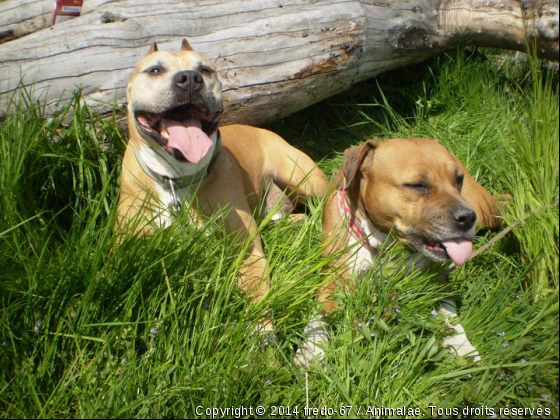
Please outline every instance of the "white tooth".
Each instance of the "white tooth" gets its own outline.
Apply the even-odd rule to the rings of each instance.
[[[169,135],[165,121],[165,119],[162,119],[160,122],[161,129],[160,134],[163,137],[167,139],[169,138]]]

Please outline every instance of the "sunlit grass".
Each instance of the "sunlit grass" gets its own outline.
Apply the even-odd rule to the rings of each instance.
[[[272,406],[297,407],[301,418],[308,394],[310,408],[350,406],[364,418],[368,407],[418,407],[425,416],[432,417],[430,405],[443,409],[524,407],[550,409],[550,417],[558,417],[558,209],[541,211],[472,262],[452,274],[452,290],[432,281],[433,274],[411,274],[399,269],[403,255],[394,251],[389,266],[367,275],[349,296],[339,296],[340,309],[330,316],[329,329],[332,341],[324,366],[303,374],[291,362],[308,318],[319,309],[314,294],[324,278],[321,269],[326,262],[321,256],[321,202],[313,203],[308,220],[296,225],[285,220],[260,227],[271,271],[272,287],[264,302],[251,306],[235,284],[240,261],[220,227],[219,214],[203,229],[185,225],[187,218],[180,218],[177,228],[159,231],[149,238],[140,238],[127,231],[118,246],[114,230],[120,162],[127,136],[112,121],[103,121],[78,102],[78,98],[57,117],[45,120],[40,106],[16,110],[0,124],[0,417],[29,417],[192,417],[202,408],[265,407],[270,418]],[[406,136],[435,136],[463,161],[473,175],[494,194],[511,194],[505,224],[544,205],[558,204],[558,76],[544,74],[537,61],[507,63],[501,66],[471,58],[458,51],[420,66],[391,73],[369,83],[369,94],[338,96],[273,125],[273,129],[313,157],[330,176],[339,167],[343,150],[368,138],[383,139]],[[447,330],[442,320],[431,315],[439,300],[453,291],[459,300],[462,323],[484,359],[479,365],[451,357],[440,345]],[[252,331],[263,314],[270,314],[275,323],[278,341],[264,351]],[[482,233],[475,246],[480,246],[495,234]]]

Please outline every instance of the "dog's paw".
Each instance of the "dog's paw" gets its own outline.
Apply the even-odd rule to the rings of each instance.
[[[479,362],[481,359],[480,355],[474,346],[470,342],[467,337],[463,328],[460,324],[458,324],[451,326],[456,333],[445,338],[444,341],[443,346],[450,349],[457,355],[463,357],[472,357],[474,362]]]
[[[306,339],[298,349],[292,363],[301,369],[310,369],[313,364],[322,365],[325,357],[325,349],[328,345],[328,335],[326,329],[326,325],[320,318],[312,317],[309,322],[305,330]]]
[[[439,313],[443,315],[448,326],[450,328],[455,332],[444,339],[444,347],[450,349],[456,355],[462,357],[472,357],[474,362],[477,362],[481,360],[480,355],[474,346],[470,342],[462,325],[458,321],[456,305],[454,299],[442,299]]]
[[[293,360],[294,365],[300,369],[309,370],[314,363],[319,366],[323,366],[325,355],[325,350],[317,345],[319,343],[313,343],[307,340],[306,340],[297,350]],[[323,345],[327,345],[329,343],[322,343]]]

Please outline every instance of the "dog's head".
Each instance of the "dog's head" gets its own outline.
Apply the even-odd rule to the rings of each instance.
[[[212,145],[210,138],[216,131],[223,111],[222,86],[213,65],[209,60],[193,51],[187,40],[183,40],[181,48],[177,53],[159,51],[156,43],[152,44],[149,54],[138,63],[128,85],[127,93],[129,112],[129,129],[134,132],[152,148],[160,147],[170,156],[180,162],[198,163]]]
[[[433,261],[443,262],[450,258],[458,265],[464,264],[471,254],[476,222],[476,213],[461,194],[466,171],[461,162],[436,140],[430,139],[413,138],[409,139],[396,139],[379,142],[371,140],[360,146],[347,149],[344,156],[344,171],[347,193],[351,200],[356,203],[377,229],[400,238]]]

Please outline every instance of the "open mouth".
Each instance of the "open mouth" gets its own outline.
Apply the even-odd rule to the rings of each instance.
[[[443,241],[434,241],[424,240],[423,247],[427,256],[436,261],[443,261],[450,259],[458,266],[462,265],[470,259],[473,250],[472,241],[460,237],[441,240]]]
[[[221,112],[213,113],[190,104],[184,104],[162,113],[155,113],[140,111],[135,112],[135,118],[141,131],[154,139],[169,155],[182,162],[199,163],[212,147],[213,143],[210,137],[217,129],[221,116]]]

